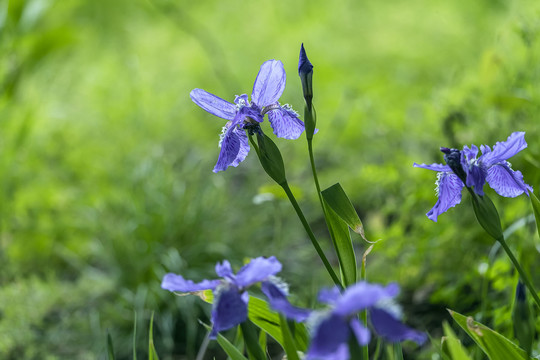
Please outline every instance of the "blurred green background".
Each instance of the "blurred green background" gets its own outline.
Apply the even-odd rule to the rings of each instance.
[[[295,303],[310,306],[319,287],[331,284],[292,209],[263,172],[253,153],[240,166],[215,175],[211,172],[218,155],[218,135],[225,122],[199,109],[188,97],[192,88],[202,88],[232,102],[234,96],[250,92],[260,65],[268,59],[281,59],[289,77],[282,100],[301,112],[303,103],[297,71],[298,53],[302,41],[314,66],[314,101],[318,115],[315,155],[323,188],[341,181],[363,220],[369,240],[381,239],[368,258],[368,279],[379,282],[399,281],[403,289],[401,299],[408,323],[431,334],[434,343],[408,353],[411,359],[437,359],[442,320],[449,320],[446,308],[478,316],[483,298],[487,310],[484,322],[512,338],[510,312],[516,278],[508,261],[475,222],[468,198],[433,223],[424,215],[435,203],[435,173],[411,167],[413,162],[442,162],[438,147],[496,143],[515,131],[526,131],[529,148],[512,159],[513,169],[520,169],[536,191],[540,186],[540,61],[540,5],[537,1],[439,0],[292,1],[48,0],[0,0],[0,321],[0,358],[5,359],[105,359],[106,333],[111,333],[119,359],[130,359],[134,315],[137,311],[137,347],[140,357],[147,353],[147,326],[154,310],[156,347],[162,359],[194,359],[205,332],[196,319],[208,321],[209,307],[195,297],[178,297],[160,288],[161,277],[170,270],[195,280],[212,277],[214,264],[226,257],[238,268],[247,257],[276,255],[284,265],[283,277],[290,283]],[[305,141],[277,140],[287,165],[288,178],[315,231],[332,254],[311,176]],[[540,256],[527,196],[511,199],[495,197],[505,227],[513,226],[507,240],[532,271]],[[256,195],[269,192],[275,195],[270,201],[254,203]],[[210,343],[209,355],[224,358],[216,343]],[[489,298],[482,297],[482,278],[489,279]],[[354,238],[359,255],[367,248],[366,243]],[[485,273],[491,250],[493,266]]]

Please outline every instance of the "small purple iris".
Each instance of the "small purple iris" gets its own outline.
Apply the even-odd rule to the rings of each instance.
[[[515,197],[533,190],[531,186],[525,183],[521,172],[512,170],[511,165],[507,160],[528,146],[524,139],[525,132],[513,132],[505,142],[497,142],[493,149],[485,145],[480,146],[482,156],[478,157],[479,150],[477,146],[464,146],[462,151],[454,149],[440,148],[445,154],[447,165],[439,164],[415,164],[412,166],[437,171],[436,192],[438,196],[438,200],[435,205],[427,214],[428,218],[436,222],[438,216],[461,202],[461,192],[464,186],[474,189],[475,193],[481,196],[484,195],[483,187],[486,182],[500,195],[506,197]]]
[[[398,342],[406,340],[412,340],[421,345],[426,339],[426,335],[410,328],[401,323],[395,311],[389,311],[390,307],[384,304],[399,294],[399,288],[397,284],[391,284],[385,287],[377,284],[370,284],[366,282],[360,282],[349,287],[341,295],[338,289],[324,290],[319,293],[319,301],[332,305],[334,309],[318,316],[307,355],[306,360],[346,360],[350,358],[348,343],[350,337],[354,336],[360,345],[368,345],[370,338],[370,331],[358,320],[357,313],[369,308],[370,321],[376,333],[387,341]]]
[[[263,122],[266,113],[276,136],[287,139],[297,139],[304,130],[304,123],[298,118],[298,114],[287,104],[282,106],[278,101],[285,88],[286,76],[283,65],[280,60],[268,60],[262,64],[254,84],[250,103],[247,94],[236,96],[233,104],[201,89],[195,89],[191,91],[190,96],[195,103],[208,112],[229,121],[223,128],[219,144],[221,150],[216,164],[213,171],[217,172],[226,170],[228,166],[236,166],[245,159],[249,151],[249,142],[245,130],[248,126]]]
[[[256,283],[262,282],[262,290],[268,296],[271,306],[276,310],[282,312],[289,318],[299,321],[305,320],[309,316],[309,311],[294,307],[287,300],[285,287],[275,279],[274,275],[281,271],[283,265],[273,256],[269,258],[259,257],[254,259],[238,271],[236,276],[233,272],[230,263],[226,260],[216,265],[216,273],[223,279],[209,280],[204,280],[198,283],[185,279],[179,275],[169,273],[164,276],[161,286],[165,290],[187,293],[195,293],[206,290],[212,290],[214,294],[213,308],[211,314],[213,326],[210,336],[213,340],[219,332],[229,329],[247,320],[247,309],[249,298],[247,289]]]

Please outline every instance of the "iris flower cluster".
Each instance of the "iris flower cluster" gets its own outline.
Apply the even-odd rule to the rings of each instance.
[[[462,190],[465,186],[471,189],[480,196],[484,195],[483,187],[486,182],[500,195],[506,197],[516,197],[533,191],[532,187],[524,182],[522,172],[514,171],[507,160],[527,147],[523,132],[513,132],[505,142],[497,142],[492,150],[490,146],[480,145],[481,156],[476,145],[464,146],[462,150],[444,148],[440,148],[445,155],[446,164],[433,164],[429,165],[414,163],[414,167],[423,168],[437,172],[436,191],[438,199],[435,205],[427,214],[428,218],[436,222],[439,215],[460,203],[462,196]]]
[[[206,280],[197,283],[172,273],[166,274],[161,285],[163,289],[175,292],[195,294],[205,290],[213,290],[214,300],[211,314],[212,328],[210,337],[215,339],[219,332],[229,329],[247,320],[249,296],[247,289],[257,283],[261,283],[261,289],[268,299],[271,308],[292,320],[299,322],[307,321],[313,325],[313,332],[306,359],[322,359],[347,360],[350,356],[348,344],[352,336],[360,345],[366,345],[371,339],[370,331],[358,319],[358,313],[364,310],[369,310],[372,326],[375,332],[387,341],[396,342],[411,340],[421,344],[426,340],[426,335],[410,328],[401,323],[396,306],[387,302],[399,294],[399,288],[395,283],[385,287],[380,285],[361,282],[351,286],[342,292],[337,288],[320,291],[319,301],[328,305],[328,309],[315,311],[294,306],[287,299],[288,292],[283,282],[274,276],[281,271],[282,266],[275,257],[265,258],[259,256],[243,267],[234,275],[230,263],[226,260],[216,265],[216,272],[222,279]]]

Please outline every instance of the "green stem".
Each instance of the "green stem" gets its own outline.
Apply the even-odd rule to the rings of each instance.
[[[287,181],[283,184],[279,184],[283,189],[287,195],[300,220],[306,231],[314,247],[322,261],[327,271],[336,285],[342,288],[342,285],[339,279],[336,275],[324,253],[318,242],[315,237],[311,228],[306,219],[295,198],[289,187]]]
[[[540,308],[540,299],[532,283],[511,251],[504,239],[504,237],[499,237],[501,238],[497,239],[511,260],[515,267],[519,273],[522,280],[525,284],[532,295],[538,307]]]
[[[315,165],[314,158],[312,142],[312,139],[307,139],[308,149],[312,171],[314,181],[321,206],[324,212],[326,210],[325,209],[321,193],[320,185],[319,183]]]

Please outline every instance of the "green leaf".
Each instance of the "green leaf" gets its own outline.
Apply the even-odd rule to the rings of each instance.
[[[537,226],[537,230],[540,237],[540,202],[533,192],[529,192],[529,197],[532,205],[535,218]]]
[[[114,350],[113,343],[112,339],[109,332],[107,330],[107,350],[108,360],[115,360]]]
[[[153,327],[154,313],[152,312],[150,324],[149,329],[149,360],[159,360],[159,358],[156,351],[154,346],[153,335]]]
[[[270,309],[269,305],[265,300],[250,296],[248,304],[248,317],[254,324],[273,338],[284,348],[284,342],[281,330],[279,315]],[[296,348],[300,351],[305,352],[307,349],[308,341],[309,337],[304,324],[300,323],[295,323],[293,330],[293,333],[296,344]],[[208,303],[213,303],[213,294],[211,290],[206,290],[199,293],[201,298]]]
[[[279,314],[281,330],[284,342],[284,349],[287,355],[287,360],[299,360],[299,359],[295,345],[294,340],[290,331],[288,323],[285,317]]]
[[[247,358],[228,340],[225,337],[218,333],[217,339],[218,343],[225,352],[231,359],[232,360],[247,360]],[[204,322],[198,321],[210,332],[212,328],[208,325],[203,323]]]
[[[494,360],[523,359],[531,359],[525,352],[507,338],[491,329],[475,321],[471,317],[467,317],[451,310],[449,310],[450,314],[459,325],[476,343],[488,357],[489,359]]]
[[[241,323],[240,325],[244,339],[248,352],[249,358],[256,360],[266,360],[265,354],[263,350],[260,346],[258,339],[257,329],[250,320]]]
[[[340,184],[337,183],[322,191],[321,194],[328,205],[354,232],[362,236],[366,241],[363,225],[354,207]]]
[[[443,325],[445,335],[442,339],[442,349],[444,354],[448,356],[452,360],[472,360],[470,358],[461,344],[460,340],[456,336],[450,326],[445,322]]]
[[[400,342],[397,342],[393,344],[393,348],[394,358],[396,360],[403,360],[403,354],[402,347]]]
[[[134,319],[133,338],[132,346],[133,356],[133,360],[136,360],[136,337],[137,331],[136,333],[137,325],[137,313],[135,310],[134,315]]]
[[[349,229],[347,225],[332,209],[323,198],[325,204],[324,211],[327,224],[338,258],[343,282],[345,286],[348,286],[355,283],[357,275],[356,272],[357,264]]]

